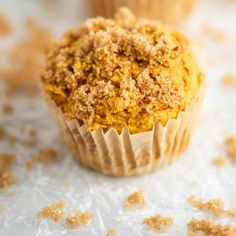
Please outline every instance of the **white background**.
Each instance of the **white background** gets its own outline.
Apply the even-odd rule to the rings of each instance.
[[[212,165],[212,160],[217,156],[226,155],[223,141],[228,135],[236,134],[236,88],[229,88],[222,85],[222,77],[227,73],[236,73],[236,4],[229,0],[202,0],[191,16],[182,28],[198,46],[200,54],[205,62],[206,74],[208,89],[199,124],[188,150],[179,161],[162,171],[137,177],[123,178],[111,178],[80,167],[71,157],[64,144],[55,123],[41,99],[30,100],[22,98],[12,101],[16,111],[14,116],[7,116],[0,113],[0,123],[4,124],[9,132],[13,133],[22,138],[19,128],[21,123],[25,122],[28,127],[35,127],[39,130],[40,142],[39,146],[33,149],[27,149],[20,143],[16,144],[14,148],[5,142],[0,142],[0,151],[10,151],[17,154],[17,163],[13,168],[13,172],[17,177],[17,183],[0,194],[0,204],[7,204],[7,209],[0,212],[0,236],[29,236],[33,235],[42,236],[51,235],[56,236],[65,235],[96,236],[104,235],[107,229],[114,228],[119,236],[159,235],[142,224],[143,218],[157,214],[174,217],[175,222],[165,235],[187,235],[186,224],[192,217],[213,219],[217,222],[236,224],[225,218],[215,219],[210,215],[201,213],[188,204],[187,200],[189,196],[194,195],[206,200],[213,198],[219,198],[223,199],[227,208],[236,207],[236,167],[229,162],[221,169]],[[27,16],[34,16],[42,23],[52,28],[57,36],[61,35],[68,27],[79,25],[86,17],[86,13],[80,1],[54,1],[56,6],[46,7],[45,1],[27,0],[0,0],[0,12],[5,12],[10,18],[20,36],[22,21]],[[84,211],[89,211],[93,216],[91,222],[77,230],[68,230],[64,222],[60,223],[55,223],[48,220],[40,220],[36,218],[37,212],[46,205],[59,200],[65,200],[67,213],[72,213],[74,208],[78,208]],[[59,159],[52,165],[44,167],[40,165],[31,172],[27,172],[24,168],[24,162],[39,149],[45,147],[53,147],[59,150]],[[124,210],[123,206],[128,194],[138,190],[143,190],[147,199],[147,207],[141,211],[128,212]],[[202,29],[206,24],[225,32],[228,36],[226,42],[217,41],[204,34]],[[16,38],[9,40],[8,39],[0,40],[0,47],[10,46]],[[7,101],[1,89],[0,94],[0,103]]]

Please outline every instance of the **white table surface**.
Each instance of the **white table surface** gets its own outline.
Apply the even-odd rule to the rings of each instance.
[[[236,134],[236,89],[222,86],[222,77],[227,73],[236,73],[236,4],[229,0],[201,0],[199,5],[184,25],[184,31],[200,46],[199,50],[206,62],[206,75],[208,83],[208,90],[202,111],[199,125],[195,133],[189,148],[179,161],[162,171],[137,177],[123,178],[111,178],[80,167],[71,157],[64,144],[55,123],[41,99],[30,100],[23,98],[12,100],[15,110],[14,116],[6,116],[0,113],[0,123],[4,124],[9,132],[15,133],[20,139],[19,125],[24,122],[30,127],[36,127],[39,131],[40,145],[33,149],[27,149],[22,145],[18,143],[14,148],[6,142],[0,142],[0,151],[10,151],[16,153],[17,161],[12,171],[17,177],[17,183],[0,194],[0,204],[7,204],[7,209],[0,212],[0,236],[29,236],[34,235],[41,236],[80,235],[97,236],[104,235],[107,229],[114,228],[119,236],[159,235],[142,224],[143,218],[157,214],[174,217],[175,221],[165,235],[174,235],[183,236],[187,234],[186,224],[192,217],[212,219],[216,222],[236,224],[236,222],[226,218],[214,219],[210,214],[202,213],[190,206],[187,200],[189,196],[194,195],[206,200],[213,198],[220,198],[224,201],[227,208],[236,207],[236,167],[229,162],[221,169],[212,165],[212,160],[218,155],[226,155],[223,143],[225,137],[231,134]],[[52,9],[45,9],[44,1],[30,0],[0,0],[0,11],[8,15],[20,34],[20,26],[24,17],[34,15],[41,23],[53,28],[57,37],[70,26],[76,26],[86,18],[86,13],[80,1],[73,0],[63,1],[55,1],[59,7]],[[69,230],[64,223],[56,223],[45,219],[40,220],[35,217],[37,213],[42,207],[59,200],[64,200],[66,204],[66,211],[71,214],[75,207],[93,214],[91,223],[76,230]],[[39,166],[30,172],[25,171],[24,161],[39,149],[44,147],[55,147],[59,152],[59,159],[50,166]],[[136,190],[143,190],[147,199],[147,206],[144,210],[127,212],[122,208],[128,195]],[[220,42],[211,39],[201,31],[206,24],[223,31],[229,36],[226,42]],[[15,40],[0,39],[0,47],[11,45]],[[0,104],[6,100],[1,89],[0,96]]]

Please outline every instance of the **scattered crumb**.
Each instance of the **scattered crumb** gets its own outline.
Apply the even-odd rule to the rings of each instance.
[[[4,105],[3,103],[2,111],[3,109],[3,113],[7,114],[11,114],[15,111],[14,110],[13,106],[9,103],[5,103]]]
[[[218,167],[224,167],[226,163],[226,159],[222,156],[220,156],[214,159],[213,160],[213,164]]]
[[[68,189],[70,187],[70,183],[69,182],[65,180],[66,181],[61,182],[61,185],[66,189]]]
[[[31,160],[27,160],[25,163],[25,168],[27,171],[31,171],[33,168],[33,161]]]
[[[191,196],[188,200],[191,205],[197,208],[202,211],[207,211],[213,214],[213,215],[218,217],[224,215],[225,210],[224,209],[224,202],[220,199],[213,199],[208,201],[204,201],[195,197]]]
[[[235,236],[236,232],[236,228],[230,225],[226,225],[216,224],[212,221],[210,220],[200,220],[193,218],[188,224],[188,229],[190,234],[188,235],[195,235],[193,234],[197,232],[201,232],[206,236]]]
[[[17,137],[16,136],[12,134],[8,134],[7,137],[8,142],[12,145],[14,145],[16,143],[17,139]]]
[[[1,124],[0,126],[0,140],[2,140],[4,138],[5,134],[5,130],[3,126]]]
[[[61,221],[64,215],[64,210],[63,212],[64,205],[65,207],[64,200],[63,202],[62,200],[55,203],[51,204],[48,206],[47,206],[40,211],[37,216],[39,217],[37,218],[45,218],[50,219],[56,222],[57,222]]]
[[[106,236],[116,236],[116,231],[113,229],[111,229],[107,231]]]
[[[236,87],[236,75],[232,74],[226,74],[223,78],[223,84],[228,86],[235,87]]]
[[[48,149],[44,149],[40,150],[38,154],[37,155],[33,157],[33,161],[36,162],[38,162],[44,164],[48,164],[54,161],[57,157],[57,153],[55,149],[49,148]]]
[[[225,142],[226,147],[228,156],[229,156],[233,164],[234,163],[236,166],[236,135],[235,135],[233,136],[232,136],[226,139]]]
[[[209,37],[215,40],[223,42],[224,40],[225,42],[227,38],[227,34],[224,32],[214,28],[210,26],[204,26],[203,29],[204,34],[205,34]]]
[[[2,172],[6,170],[10,167],[11,167],[11,166],[15,160],[15,155],[8,153],[0,153],[0,172]]]
[[[145,197],[143,191],[137,191],[139,192],[135,192],[130,195],[129,196],[125,204],[125,208],[128,209],[134,209],[136,207],[141,208],[145,208],[143,207],[147,204],[146,203]]]
[[[79,226],[84,225],[86,224],[90,221],[91,217],[91,214],[87,212],[81,212],[78,210],[76,210],[74,215],[72,216],[68,216],[66,219],[66,223],[69,227],[76,228],[81,227]]]
[[[23,37],[5,56],[9,63],[9,67],[0,67],[0,74],[1,78],[6,82],[6,92],[8,95],[15,94],[19,92],[23,92],[25,94],[33,96],[38,94],[39,89],[38,82],[41,70],[44,66],[44,54],[47,48],[51,45],[52,39],[50,30],[40,25],[35,21],[31,18],[26,20],[25,24]],[[0,26],[1,24],[1,17],[0,19]]]
[[[35,146],[37,143],[38,139],[37,130],[35,128],[31,128],[29,131],[29,137],[24,141],[24,145],[25,144],[29,146]]]
[[[236,208],[233,208],[225,211],[225,215],[230,217],[236,219]]]
[[[0,204],[0,212],[3,211],[7,209],[7,205],[5,203],[1,203],[3,204]]]
[[[6,187],[11,185],[15,183],[16,181],[16,177],[11,174],[12,173],[6,172],[0,172],[0,187]]]
[[[165,228],[171,226],[173,224],[174,220],[172,217],[163,217],[159,215],[155,215],[157,216],[154,216],[147,218],[144,219],[143,223],[147,225],[156,231],[160,233],[164,233],[165,231],[166,230],[162,228],[164,227]]]
[[[5,36],[9,35],[12,31],[12,28],[10,23],[4,14],[1,13],[0,16],[0,36]]]

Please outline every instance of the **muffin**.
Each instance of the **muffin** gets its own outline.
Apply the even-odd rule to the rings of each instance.
[[[194,6],[197,0],[85,0],[85,2],[92,14],[96,16],[112,17],[115,12],[119,8],[124,6],[129,8],[139,17],[144,17],[148,18],[161,20],[163,23],[167,23],[174,24],[181,22],[190,12]]]
[[[88,20],[77,29],[70,29],[60,41],[54,44],[47,56],[47,65],[41,79],[46,100],[58,121],[67,144],[76,157],[83,165],[109,175],[119,176],[140,174],[170,164],[187,147],[204,93],[205,84],[202,73],[193,54],[189,40],[182,34],[155,21],[146,20],[136,18],[127,8],[123,8],[118,11],[113,19],[106,19],[99,17]]]

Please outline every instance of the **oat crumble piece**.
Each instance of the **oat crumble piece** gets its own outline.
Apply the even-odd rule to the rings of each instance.
[[[236,234],[236,228],[230,225],[225,225],[217,224],[210,220],[206,220],[202,219],[201,220],[193,218],[188,224],[188,229],[192,234],[197,232],[201,232],[206,236],[235,236]]]
[[[111,229],[106,232],[106,236],[116,236],[116,231],[113,229]]]
[[[2,108],[3,112],[3,113],[7,114],[11,114],[15,111],[14,110],[13,106],[9,103],[4,103]]]
[[[202,211],[206,211],[211,213],[212,214],[217,217],[222,216],[224,215],[225,211],[224,206],[224,202],[220,199],[213,199],[208,201],[204,201],[193,196],[191,196],[188,200],[191,205],[197,208]]]
[[[236,208],[233,208],[225,211],[225,215],[234,219],[236,219]]]
[[[50,219],[56,222],[57,222],[61,221],[64,216],[64,212],[63,209],[65,205],[63,200],[62,202],[62,200],[55,203],[49,205],[44,208],[37,214],[38,218],[45,218]]]
[[[213,164],[218,167],[220,167],[220,168],[225,166],[226,162],[226,159],[222,156],[220,156],[214,159],[213,160]]]
[[[125,208],[130,210],[136,208],[144,208],[146,204],[146,201],[143,191],[139,191],[135,192],[128,196],[128,198],[125,204]]]
[[[9,172],[3,171],[5,172],[0,172],[0,188],[9,187],[7,186],[13,185],[16,181],[16,177]]]
[[[163,233],[165,232],[167,227],[169,227],[174,224],[174,219],[171,217],[163,217],[159,215],[154,215],[156,216],[149,217],[144,219],[143,223],[147,225],[157,232],[159,233]]]
[[[1,13],[0,16],[0,36],[5,36],[9,35],[12,31],[12,27],[9,21],[4,14]]]
[[[91,215],[89,212],[80,212],[79,210],[75,210],[75,214],[72,216],[70,216],[66,217],[66,223],[69,227],[73,228],[77,228],[88,223],[90,221],[92,216]]]
[[[226,150],[227,148],[227,153],[231,160],[233,164],[236,164],[236,135],[234,135],[230,137],[225,140]]]
[[[223,78],[223,84],[228,86],[235,87],[236,87],[236,75],[232,74],[226,74]]]
[[[12,166],[10,165],[12,165],[16,158],[14,154],[8,153],[0,153],[0,172],[2,172],[6,170]]]

